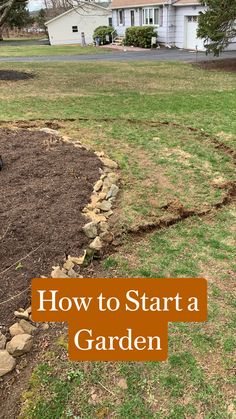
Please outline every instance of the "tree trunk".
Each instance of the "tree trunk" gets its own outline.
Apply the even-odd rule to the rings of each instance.
[[[4,28],[0,27],[0,42],[3,41],[3,29]]]

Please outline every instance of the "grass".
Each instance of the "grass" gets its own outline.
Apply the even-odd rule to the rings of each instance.
[[[172,214],[160,208],[174,200],[186,208],[198,211],[216,204],[222,200],[227,189],[216,182],[235,182],[235,167],[231,155],[216,146],[216,140],[235,150],[236,128],[236,100],[235,75],[229,73],[207,72],[187,64],[173,63],[98,63],[14,64],[14,69],[32,72],[36,75],[33,80],[18,82],[0,82],[0,117],[14,127],[14,120],[56,120],[61,131],[97,150],[104,150],[119,163],[121,170],[121,189],[117,206],[117,229],[127,230]],[[195,216],[181,221],[169,228],[151,232],[137,238],[128,234],[117,252],[102,261],[100,270],[108,276],[178,277],[203,276],[209,280],[209,305],[208,322],[201,324],[169,324],[169,357],[166,363],[71,363],[66,360],[67,346],[66,332],[50,346],[50,352],[43,353],[30,381],[28,390],[24,393],[21,418],[104,418],[109,417],[130,419],[137,418],[175,419],[196,418],[216,419],[233,418],[236,409],[233,403],[233,387],[235,383],[233,372],[235,345],[234,331],[236,326],[234,289],[235,265],[235,206],[233,202],[203,217]],[[121,377],[127,383],[127,389],[118,386]],[[2,64],[1,69],[12,69],[12,65]],[[155,127],[142,121],[156,121]],[[43,126],[43,121],[35,121],[34,125]],[[173,123],[168,126],[157,121]],[[189,125],[198,131],[188,130]],[[88,118],[82,122],[78,117]],[[135,119],[132,124],[127,118]],[[70,117],[75,121],[65,121]]]
[[[23,63],[14,63],[14,68],[35,73],[36,77],[30,84],[26,81],[19,83],[4,83],[0,82],[2,98],[11,98],[15,95],[14,100],[2,101],[0,110],[2,119],[45,118],[45,114],[50,118],[77,118],[78,114],[82,116],[101,118],[104,116],[121,118],[127,116],[138,119],[169,120],[193,126],[211,133],[236,134],[235,103],[235,75],[229,73],[209,72],[206,77],[205,71],[185,64],[177,63],[140,63],[136,62],[128,63],[74,63]],[[12,68],[12,64],[1,63],[1,69]],[[228,138],[227,143],[235,140]],[[34,95],[37,90],[37,99]]]
[[[81,55],[107,53],[111,51],[107,49],[100,48],[96,48],[92,46],[81,47],[80,45],[62,45],[58,46],[42,45],[16,45],[18,46],[11,45],[7,45],[4,41],[4,45],[0,45],[0,57],[21,57],[44,56],[54,56],[61,55],[65,56],[72,55]]]

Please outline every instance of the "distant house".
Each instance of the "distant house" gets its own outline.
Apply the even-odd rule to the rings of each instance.
[[[93,31],[99,26],[106,26],[111,25],[111,10],[106,7],[110,4],[108,3],[98,3],[80,2],[79,5],[69,10],[46,22],[48,30],[50,45],[74,44],[82,44],[82,38],[81,34],[84,33],[85,40],[86,44],[93,44]]]
[[[169,46],[175,46],[179,48],[194,50],[198,47],[198,50],[204,50],[203,40],[197,37],[198,18],[199,12],[204,11],[205,7],[201,4],[199,0],[113,0],[111,5],[112,13],[112,24],[119,36],[124,36],[126,27],[148,25],[155,26],[158,34],[158,42],[162,43]],[[229,45],[228,49],[236,50],[236,40]]]

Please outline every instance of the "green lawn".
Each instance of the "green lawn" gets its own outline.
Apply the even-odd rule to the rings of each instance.
[[[7,121],[14,126],[14,120],[35,120],[34,125],[42,126],[45,119],[55,120],[59,124],[61,132],[81,141],[96,150],[104,150],[119,163],[121,170],[121,190],[117,204],[117,231],[124,231],[124,239],[117,252],[101,262],[101,269],[109,276],[176,277],[205,276],[209,284],[209,311],[208,322],[204,324],[169,324],[169,360],[162,363],[71,363],[66,360],[67,344],[66,332],[42,355],[40,364],[35,369],[28,388],[23,397],[22,418],[105,418],[109,417],[131,419],[138,418],[179,419],[192,418],[221,419],[235,417],[236,408],[233,404],[233,387],[235,380],[233,373],[233,362],[235,350],[235,278],[236,212],[234,199],[220,208],[216,208],[235,181],[235,163],[230,149],[236,150],[236,79],[234,74],[205,71],[187,64],[173,63],[47,63],[14,64],[14,69],[33,72],[35,79],[18,82],[0,82],[0,112],[2,121]],[[174,201],[196,214],[170,227],[152,231],[136,237],[134,231],[143,225],[176,215],[169,203]],[[127,390],[118,385],[120,378],[126,379]],[[205,217],[198,214],[208,207],[210,211]],[[12,69],[12,65],[1,64],[1,69]]]
[[[78,45],[64,45],[60,46],[40,45],[19,45],[15,46],[11,45],[7,45],[4,41],[4,44],[0,45],[0,57],[23,57],[28,56],[26,57],[37,56],[46,56],[69,55],[79,55],[94,54],[107,53],[111,51],[108,49],[98,48],[91,46],[82,47]]]

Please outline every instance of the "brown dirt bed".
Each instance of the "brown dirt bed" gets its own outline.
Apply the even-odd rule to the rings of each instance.
[[[1,303],[21,292],[29,286],[32,278],[42,275],[49,276],[53,265],[61,264],[66,254],[80,255],[88,242],[82,230],[85,220],[81,212],[84,206],[88,203],[94,184],[99,177],[100,160],[91,152],[83,148],[75,148],[72,144],[64,143],[57,138],[40,131],[19,130],[15,131],[1,128],[0,133],[0,150],[4,163],[3,169],[0,173],[0,193],[1,199],[0,212],[0,326],[2,330],[13,321],[13,313],[15,309],[26,306],[29,302],[30,291],[24,292],[18,297],[3,304]],[[24,257],[20,264],[15,263]],[[11,265],[10,269],[3,273]],[[30,254],[33,250],[39,248]]]
[[[208,70],[224,71],[229,72],[236,72],[236,58],[228,58],[226,59],[218,60],[202,61],[196,64],[193,64],[203,69]]]
[[[16,81],[29,79],[34,78],[34,75],[30,73],[14,71],[15,70],[0,70],[0,80],[8,81]]]

